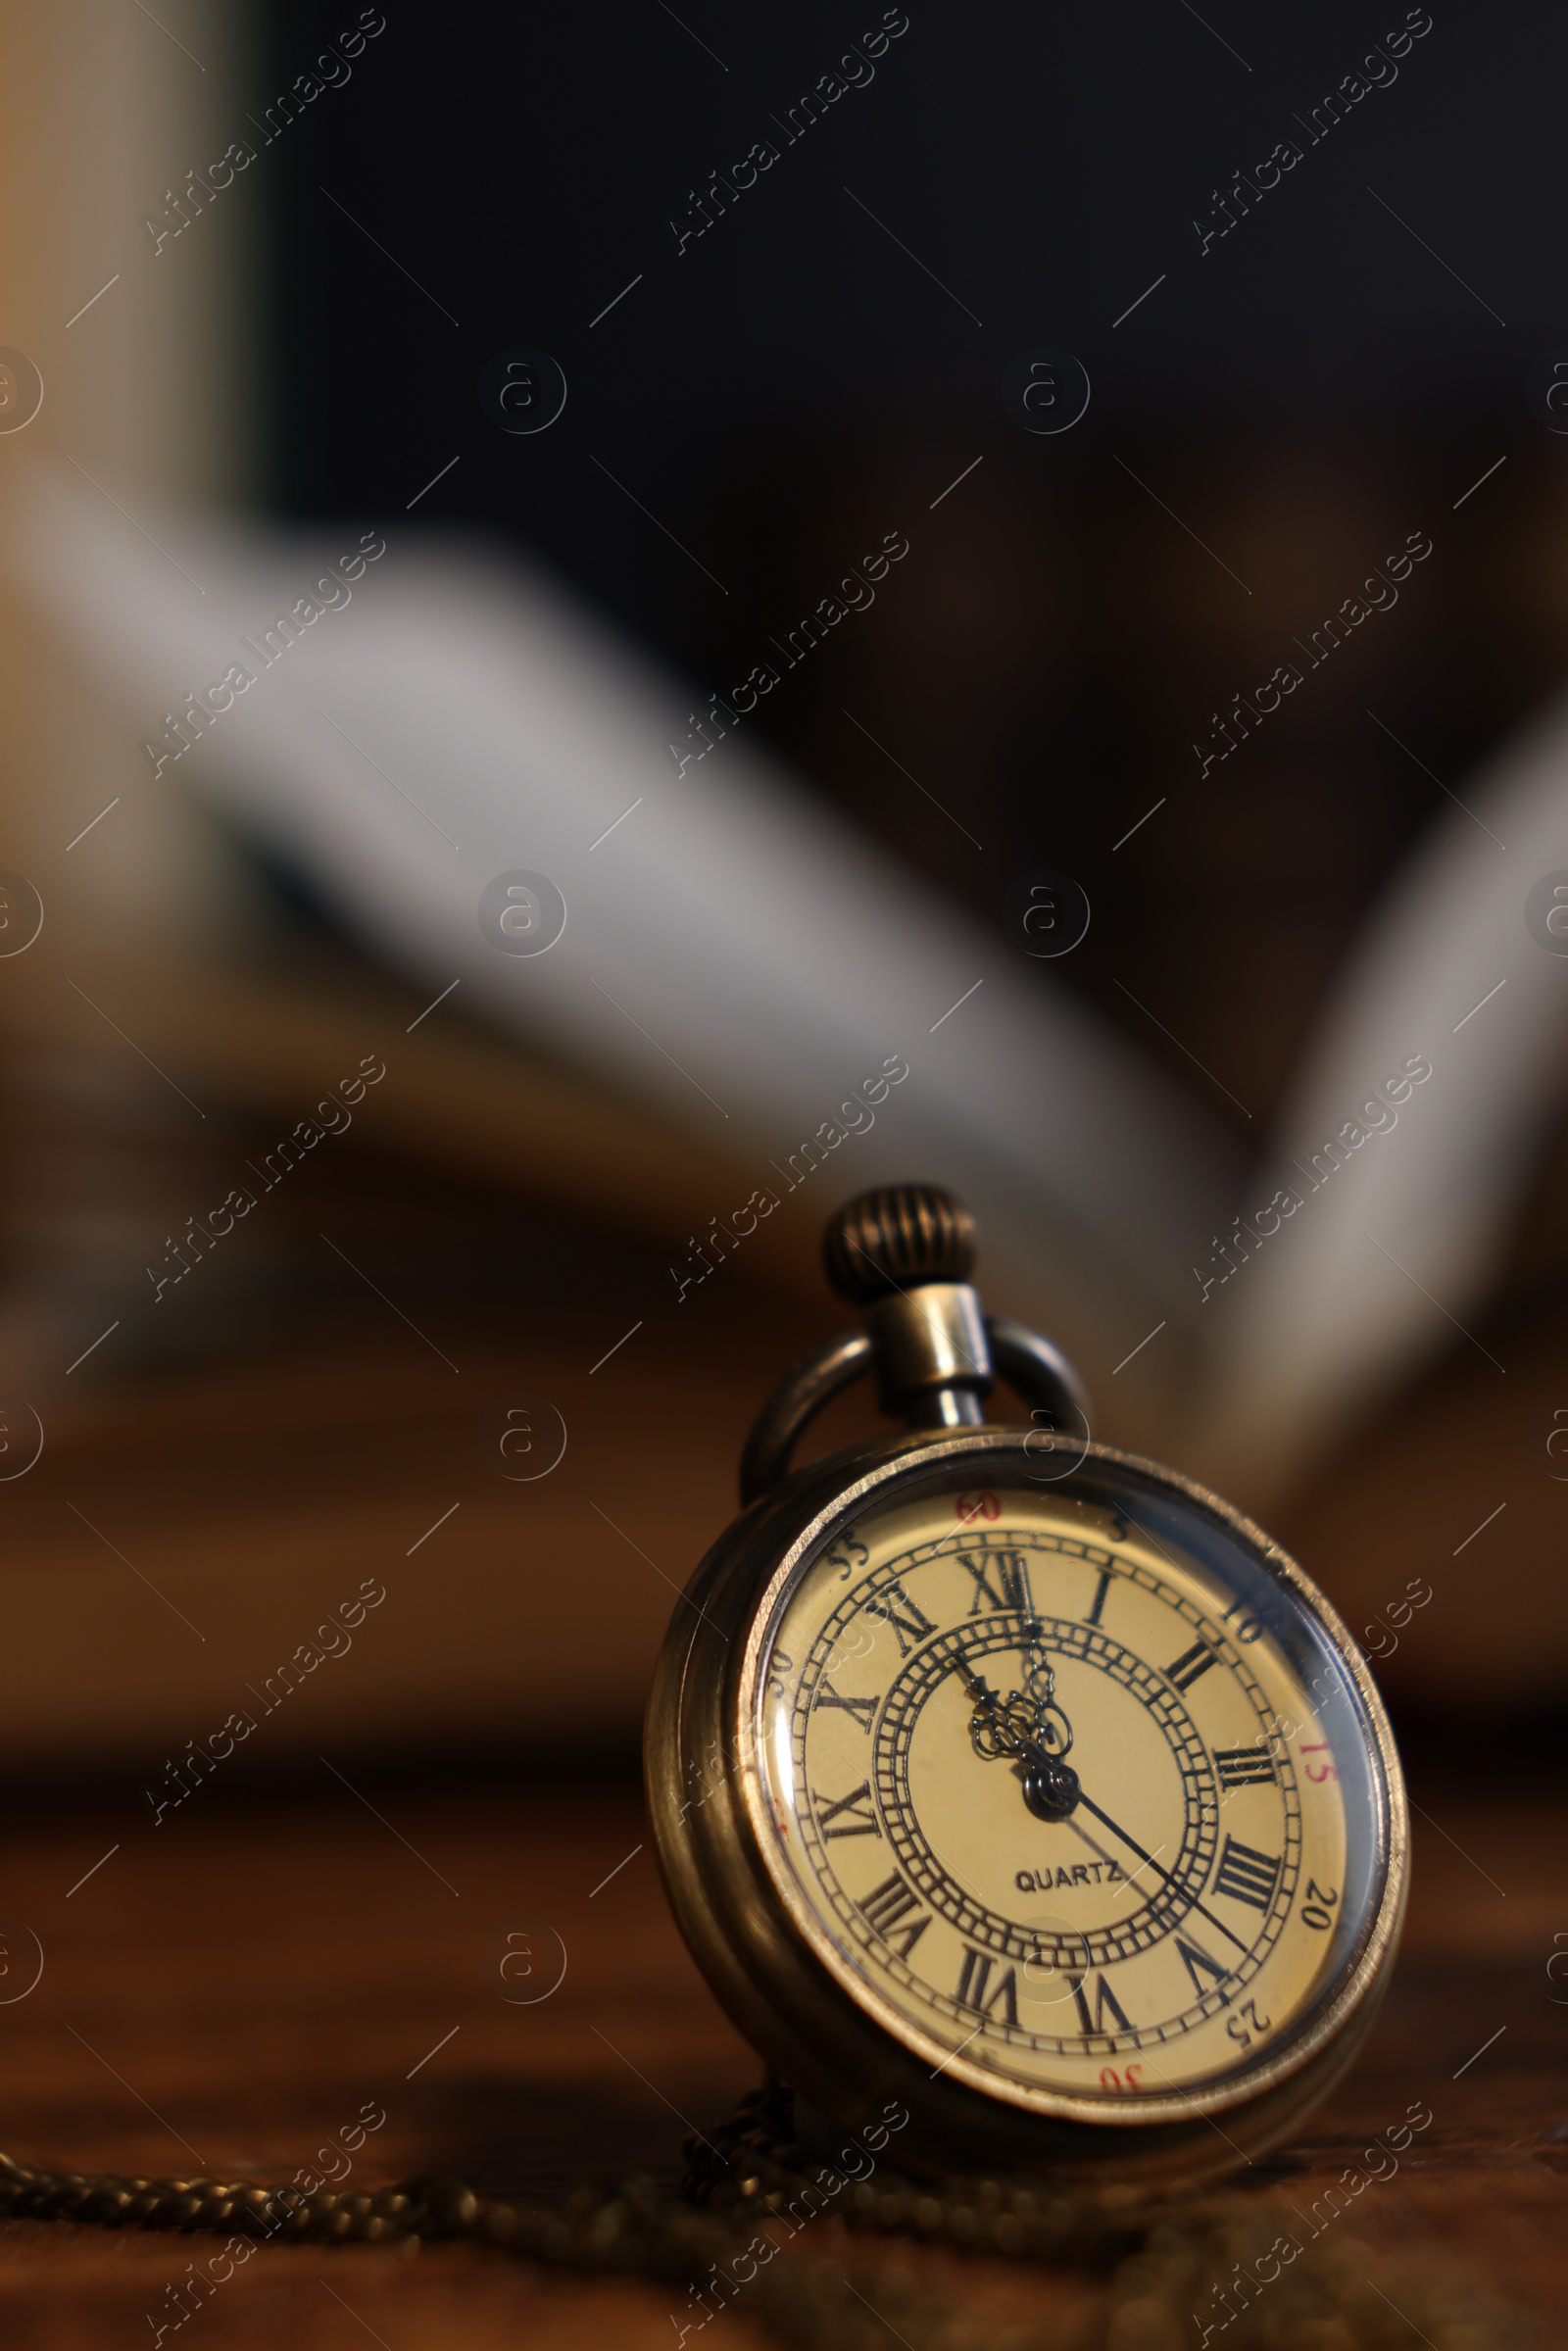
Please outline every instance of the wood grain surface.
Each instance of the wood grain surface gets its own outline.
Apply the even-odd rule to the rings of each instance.
[[[317,1770],[287,1792],[227,1794],[215,1784],[155,1832],[103,1805],[16,1803],[6,1826],[5,1911],[38,1936],[46,1963],[36,1989],[0,2007],[3,2143],[21,2159],[154,2175],[203,2170],[286,2180],[368,2108],[386,2116],[353,2158],[356,2183],[438,2169],[492,2187],[552,2192],[582,2174],[638,2166],[673,2178],[684,2131],[725,2108],[759,2069],[701,1983],[668,1919],[649,1852],[639,1790],[628,1777],[461,1772],[442,1784]],[[1544,2344],[1568,2339],[1568,1988],[1545,1973],[1568,1929],[1564,1805],[1529,1791],[1527,1771],[1489,1793],[1466,1788],[1439,1756],[1418,1769],[1414,1904],[1394,1988],[1366,2052],[1300,2142],[1260,2167],[1242,2191],[1265,2206],[1303,2211],[1416,2101],[1433,2115],[1393,2177],[1370,2187],[1339,2226],[1346,2239],[1427,2277],[1457,2266],[1497,2298],[1537,2316]],[[393,2351],[673,2344],[675,2296],[662,2287],[548,2277],[499,2252],[436,2245],[407,2252],[264,2247],[168,2341],[342,2351],[371,2336]],[[0,2339],[22,2351],[145,2342],[201,2240],[10,2223],[0,2228]],[[910,2269],[978,2317],[1087,2319],[1103,2287],[1095,2279],[857,2238],[848,2256]],[[527,1980],[500,1972],[510,1934],[550,1982],[564,1950],[565,1975],[549,1998],[514,2005]],[[1487,2351],[1510,2338],[1497,2327],[1444,2335],[1437,2351]],[[719,2347],[761,2340],[737,2313],[713,2324]],[[1390,2347],[1418,2339],[1391,2322]]]
[[[369,2106],[387,2118],[354,2155],[353,2186],[434,2170],[534,2192],[639,2165],[673,2180],[683,2132],[728,2106],[760,2070],[696,1977],[658,1891],[631,1759],[652,1656],[679,1587],[734,1508],[734,1461],[749,1417],[780,1369],[843,1318],[814,1285],[791,1294],[735,1266],[675,1306],[665,1251],[477,1188],[450,1194],[347,1151],[276,1208],[275,1298],[236,1283],[199,1347],[93,1362],[42,1400],[50,1439],[36,1469],[0,1489],[0,1744],[8,1796],[0,1854],[0,2142],[22,2158],[76,2169],[292,2177]],[[1373,1611],[1418,1570],[1435,1589],[1386,1676],[1410,1724],[1417,1864],[1409,1930],[1393,1991],[1362,2059],[1302,2140],[1249,2178],[1243,2194],[1283,2215],[1313,2204],[1416,2101],[1433,2113],[1393,2178],[1367,2188],[1333,2237],[1419,2282],[1458,2271],[1568,2341],[1568,1812],[1560,1741],[1509,1730],[1499,1694],[1553,1687],[1561,1548],[1562,1485],[1505,1454],[1467,1367],[1448,1365],[1355,1448],[1285,1534],[1341,1602]],[[266,2247],[166,2342],[390,2350],[675,2344],[682,2308],[664,2288],[565,2279],[470,2247],[410,2252]],[[0,2343],[39,2351],[152,2341],[197,2242],[12,2223],[0,2228]],[[1105,2281],[861,2239],[849,2257],[907,2269],[997,2335],[1015,2318],[1059,2317],[1067,2346],[1101,2310]],[[368,1578],[386,1592],[335,1656],[156,1820],[179,1761]],[[485,1417],[519,1391],[552,1397],[571,1432],[561,1468],[535,1485],[509,1482],[485,1453]],[[531,2005],[501,1973],[510,1935],[543,1967],[561,1937],[565,1980]],[[1514,2339],[1498,2316],[1421,2331],[1435,2351],[1499,2351]],[[1548,1395],[1554,1358],[1544,1319],[1516,1356]],[[858,1396],[825,1418],[824,1445],[879,1425]],[[1113,2351],[1175,2351],[1119,2320]],[[1498,1609],[1516,1557],[1535,1600]],[[24,1997],[28,1933],[42,1945],[43,1977]],[[754,2342],[742,2306],[710,2339]],[[1349,2351],[1335,2331],[1289,2351]],[[1387,2351],[1420,2341],[1395,2314]]]

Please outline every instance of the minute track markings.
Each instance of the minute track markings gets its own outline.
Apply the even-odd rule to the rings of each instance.
[[[1096,1575],[1096,1589],[1088,1614],[1078,1621],[1099,1630],[1111,1582],[1122,1581],[1163,1601],[1190,1622],[1200,1637],[1167,1667],[1154,1668],[1183,1692],[1216,1662],[1234,1675],[1238,1667],[1223,1631],[1207,1622],[1190,1595],[1173,1590],[1157,1572],[1137,1559],[1112,1559],[1106,1549],[1054,1529],[1026,1525],[949,1533],[882,1561],[836,1608],[833,1622],[846,1621],[863,1610],[894,1626],[904,1657],[938,1629],[904,1587],[904,1580],[939,1560],[954,1559],[978,1583],[982,1574],[962,1554],[1006,1555],[1002,1572],[1009,1580],[1014,1563],[1027,1574],[1027,1555],[1085,1563]],[[975,1615],[978,1603],[972,1596],[968,1615]],[[1017,1612],[1033,1613],[1028,1602]]]

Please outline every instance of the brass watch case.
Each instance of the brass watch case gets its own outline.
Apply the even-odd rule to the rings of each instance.
[[[1095,1500],[1109,1470],[1122,1491],[1179,1500],[1242,1546],[1314,1622],[1358,1695],[1376,1798],[1371,1890],[1358,1937],[1287,2041],[1210,2087],[1107,2102],[988,2079],[933,2042],[922,2053],[916,2029],[901,2039],[827,1969],[808,1938],[808,1904],[765,1855],[775,1838],[757,1733],[765,1640],[795,1580],[838,1532],[921,1471],[967,1470],[965,1485],[1040,1484],[1023,1428],[980,1427],[937,1435],[917,1432],[858,1444],[799,1469],[733,1522],[703,1560],[673,1615],[654,1677],[644,1753],[656,1852],[676,1918],[706,1979],[736,2025],[803,2100],[851,2131],[895,2099],[912,2118],[900,2139],[900,2167],[937,2171],[1014,2169],[1109,2199],[1202,2184],[1287,2136],[1349,2066],[1371,2025],[1388,1979],[1407,1898],[1408,1822],[1398,1758],[1380,1697],[1342,1620],[1303,1571],[1249,1519],[1199,1484],[1115,1447],[1088,1442],[1079,1464],[1051,1490]]]

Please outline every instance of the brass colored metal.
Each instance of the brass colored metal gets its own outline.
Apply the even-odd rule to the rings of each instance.
[[[990,1350],[977,1294],[967,1284],[931,1281],[906,1293],[888,1296],[870,1306],[867,1321],[876,1358],[880,1407],[891,1415],[904,1415],[910,1426],[951,1426],[980,1423],[983,1402],[993,1384]]]
[[[845,1334],[808,1354],[786,1375],[761,1406],[743,1450],[740,1477],[742,1506],[748,1506],[788,1475],[795,1445],[813,1417],[834,1396],[877,1365],[884,1335],[875,1318],[901,1301],[872,1309],[872,1331]],[[1055,1444],[1090,1436],[1090,1396],[1072,1364],[1048,1340],[1004,1317],[980,1316],[985,1360],[1032,1411],[1034,1450],[1041,1456]],[[940,1378],[913,1382],[906,1405],[884,1399],[885,1408],[903,1412],[908,1425],[956,1426],[979,1420],[978,1394],[969,1378],[948,1385]],[[973,1321],[966,1308],[960,1328],[972,1349]]]
[[[913,1432],[849,1447],[798,1472],[722,1535],[702,1563],[670,1626],[656,1673],[646,1731],[647,1779],[659,1860],[677,1920],[710,1984],[740,2029],[804,2098],[852,2130],[893,2097],[912,2115],[900,2161],[938,2172],[1004,2166],[1056,2181],[1084,2199],[1206,2182],[1287,2135],[1350,2064],[1381,2000],[1405,1905],[1408,1827],[1397,1755],[1380,1697],[1345,1626],[1316,1587],[1256,1526],[1194,1481],[1095,1442],[1052,1490],[1108,1508],[1119,1494],[1180,1501],[1238,1544],[1317,1626],[1356,1692],[1377,1793],[1372,1898],[1355,1944],[1288,2041],[1205,2088],[1140,2097],[1136,2109],[1021,2084],[945,2051],[866,1992],[853,1996],[815,1955],[806,1898],[768,1865],[771,1827],[759,1740],[770,1627],[798,1574],[867,1509],[934,1477],[957,1489],[1026,1484],[1037,1467],[1026,1431],[984,1427],[931,1436]],[[702,1804],[682,1803],[682,1790],[704,1785]]]
[[[786,1476],[796,1441],[808,1422],[833,1397],[871,1369],[874,1348],[868,1334],[857,1332],[845,1334],[808,1354],[786,1375],[764,1403],[751,1429],[739,1466],[742,1507],[749,1505]]]
[[[1138,2344],[1185,2340],[1194,2310],[1226,2308],[1238,2275],[1275,2250],[1282,2215],[1272,2203],[1231,2194],[1179,2204],[1125,2202],[1102,2211],[1009,2174],[949,2175],[937,2188],[902,2169],[899,2137],[867,2133],[886,2152],[868,2168],[864,2146],[832,2147],[826,2163],[801,2143],[793,2097],[774,2081],[745,2095],[732,2115],[686,2139],[687,2172],[677,2192],[635,2175],[547,2204],[478,2192],[457,2179],[409,2180],[371,2194],[177,2179],[156,2180],[64,2174],[0,2159],[0,2213],[7,2218],[168,2231],[223,2238],[233,2267],[247,2256],[242,2240],[394,2246],[422,2238],[460,2238],[564,2272],[657,2279],[684,2299],[678,2315],[694,2329],[730,2308],[796,2351],[866,2351],[868,2320],[912,2351],[946,2351],[978,2338],[967,2287],[956,2278],[946,2293],[923,2268],[853,2261],[831,2220],[842,2218],[858,2232],[930,2243],[994,2260],[1070,2270],[1075,2287],[1073,2314],[1006,2328],[1018,2351],[1060,2351],[1092,2341],[1121,2342],[1124,2307]],[[1271,2292],[1270,2326],[1279,2342],[1362,2339],[1369,2266],[1412,2327],[1434,2342],[1452,2339],[1530,2351],[1539,2328],[1448,2264],[1385,2265],[1365,2246],[1348,2272],[1332,2241],[1306,2243]],[[1105,2333],[1087,2331],[1077,2295],[1099,2283]],[[763,2250],[800,2236],[786,2261]]]
[[[824,1235],[824,1262],[830,1284],[842,1298],[867,1308],[866,1331],[830,1342],[796,1365],[764,1402],[748,1438],[741,1463],[742,1505],[749,1505],[786,1476],[796,1441],[818,1410],[868,1368],[876,1371],[881,1408],[912,1429],[977,1426],[999,1371],[1031,1410],[1032,1421],[1062,1440],[1090,1436],[1089,1396],[1075,1369],[1059,1349],[1022,1325],[984,1315],[977,1294],[964,1279],[975,1261],[975,1225],[970,1212],[954,1196],[934,1186],[907,1185],[877,1190],[853,1199],[830,1219]]]
[[[1091,1400],[1086,1387],[1072,1362],[1048,1339],[1009,1318],[987,1315],[984,1320],[996,1371],[1030,1409],[1037,1430],[1060,1432],[1065,1439],[1090,1438]]]
[[[1197,1484],[1091,1440],[1088,1396],[1071,1364],[1047,1339],[1008,1319],[986,1316],[965,1279],[974,1255],[974,1223],[960,1203],[933,1187],[901,1186],[861,1196],[830,1219],[823,1249],[837,1293],[866,1308],[866,1329],[821,1347],[782,1381],[757,1417],[742,1462],[744,1516],[709,1552],[671,1623],[655,1680],[646,1732],[647,1774],[657,1848],[675,1915],[710,1984],[740,2028],[806,2100],[851,2129],[895,2096],[913,2118],[904,2159],[941,2171],[1004,2163],[1071,2186],[1078,2196],[1162,2190],[1213,2179],[1287,2134],[1352,2060],[1381,1998],[1405,1903],[1407,1829],[1397,1756],[1381,1703],[1356,1647],[1326,1599],[1261,1531]],[[878,1498],[908,1497],[936,1475],[960,1488],[1038,1482],[1044,1474],[1059,1496],[1116,1503],[1119,1492],[1179,1500],[1225,1533],[1312,1618],[1357,1692],[1381,1816],[1375,1824],[1374,1899],[1337,1975],[1288,2037],[1214,2083],[1119,2106],[1016,2082],[938,2045],[864,1982],[843,1981],[813,1947],[814,1915],[798,1882],[769,1864],[772,1832],[759,1743],[770,1630],[798,1574]],[[904,1416],[907,1434],[849,1448],[789,1475],[796,1440],[827,1398],[874,1367],[883,1410]],[[1029,1432],[976,1425],[998,1374],[1031,1406]],[[681,1798],[695,1784],[706,1788],[700,1805]]]
[[[934,1186],[908,1185],[874,1190],[850,1200],[829,1221],[824,1237],[824,1264],[831,1287],[845,1302],[864,1306],[926,1282],[962,1282],[972,1268],[975,1254],[975,1226],[969,1211],[950,1194]]]

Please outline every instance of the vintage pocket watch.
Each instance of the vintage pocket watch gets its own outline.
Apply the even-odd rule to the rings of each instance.
[[[679,1926],[719,2001],[811,2115],[853,2128],[896,2097],[909,2112],[900,2164],[970,2172],[1006,2166],[1111,2192],[1196,2181],[1247,2161],[1296,2127],[1354,2056],[1388,1979],[1406,1896],[1407,1822],[1399,1765],[1381,1700],[1341,1619],[1300,1568],[1245,1516],[1191,1480],[1091,1439],[1084,1390],[1062,1354],[1025,1327],[984,1313],[972,1287],[973,1221],[945,1192],[909,1185],[867,1194],[839,1211],[825,1236],[828,1278],[866,1322],[800,1363],[762,1407],[742,1459],[743,1513],[708,1552],[671,1619],[651,1696],[645,1755],[657,1850]],[[790,1470],[794,1443],[820,1405],[867,1370],[906,1429]],[[999,1374],[1032,1412],[1028,1427],[987,1422],[984,1404]]]

